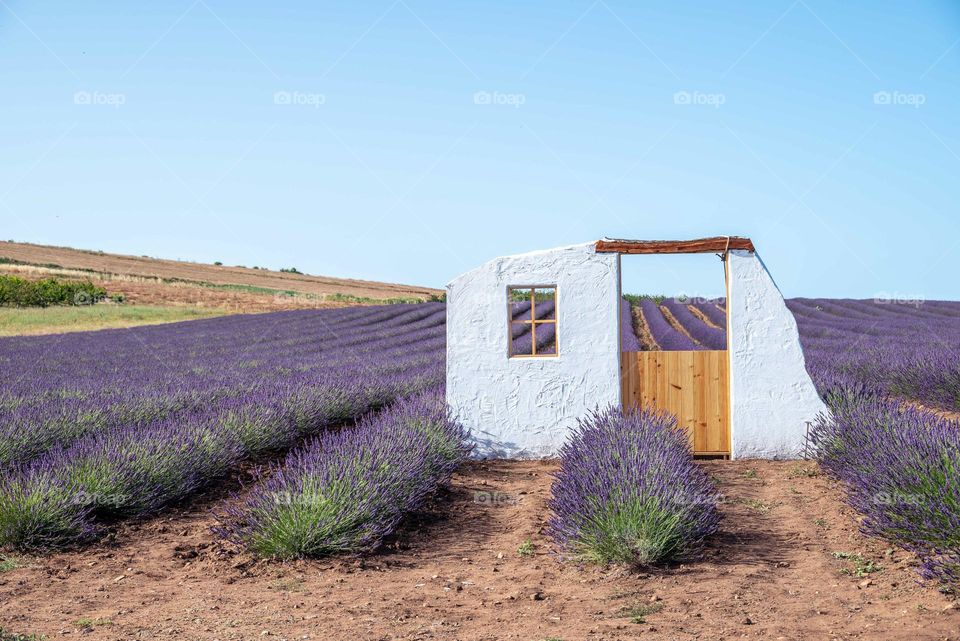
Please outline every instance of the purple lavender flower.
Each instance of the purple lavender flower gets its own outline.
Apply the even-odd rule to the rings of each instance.
[[[641,311],[653,338],[661,349],[667,351],[698,350],[703,348],[668,323],[655,300],[648,298],[641,298],[640,303]]]
[[[720,517],[716,507],[718,496],[708,476],[693,460],[686,437],[676,426],[676,418],[648,409],[625,413],[617,407],[592,415],[581,422],[560,452],[561,469],[556,475],[549,505],[554,514],[549,523],[551,534],[564,550],[578,557],[602,563],[650,564],[671,559],[688,552],[717,529]]]
[[[671,299],[665,299],[663,304],[697,343],[710,350],[726,350],[726,332],[706,324],[689,310],[686,303]]]
[[[469,453],[466,431],[448,415],[442,392],[437,390],[407,399],[376,416],[365,419],[357,427],[324,434],[289,455],[282,466],[276,466],[269,480],[256,488],[243,504],[228,508],[220,534],[262,556],[286,558],[372,551],[394,532],[408,513],[420,508]]]
[[[917,554],[922,562],[921,576],[954,583],[960,581],[960,423],[868,393],[834,388],[830,397],[832,415],[820,417],[810,435],[821,468],[844,484],[848,503],[865,517],[861,526],[866,533],[884,538]]]

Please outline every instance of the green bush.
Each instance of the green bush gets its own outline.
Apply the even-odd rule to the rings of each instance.
[[[51,278],[34,281],[7,275],[0,275],[0,306],[31,307],[46,307],[52,305],[91,305],[106,297],[106,291],[89,281],[63,281]]]

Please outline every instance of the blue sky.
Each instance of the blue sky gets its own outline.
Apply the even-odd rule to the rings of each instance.
[[[0,0],[0,217],[2,238],[227,264],[291,266],[314,273],[441,286],[452,277],[494,256],[602,238],[684,238],[720,234],[750,235],[786,296],[891,296],[959,299],[960,193],[960,6],[947,0],[906,2],[790,0],[729,3],[593,0],[516,3],[391,0],[364,2],[32,2]],[[626,260],[625,290],[718,294],[723,276],[714,257]]]

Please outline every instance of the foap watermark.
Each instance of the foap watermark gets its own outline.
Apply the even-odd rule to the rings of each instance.
[[[873,102],[875,105],[892,106],[909,106],[917,109],[926,103],[926,95],[922,93],[913,93],[901,92],[896,90],[892,91],[878,91],[873,94]]]
[[[89,91],[78,91],[73,94],[73,104],[83,106],[106,106],[118,108],[126,103],[126,96],[124,93],[112,92]]]
[[[718,492],[698,493],[694,492],[690,493],[679,491],[671,493],[664,497],[664,503],[676,506],[705,506],[703,505],[718,506],[728,502],[727,497],[723,494]]]
[[[690,106],[709,106],[715,108],[721,107],[726,101],[726,96],[722,93],[711,93],[696,91],[678,91],[673,94],[673,101],[675,105]]]
[[[719,299],[715,296],[710,296],[699,294],[682,292],[668,298],[679,304],[688,305],[693,304],[695,305],[717,303]]]
[[[283,91],[276,91],[273,95],[273,101],[275,105],[294,106],[305,106],[318,108],[326,104],[326,98],[325,94],[313,92],[289,91],[281,90]]]
[[[128,502],[129,498],[127,495],[119,494],[89,493],[81,490],[69,498],[72,505],[85,506],[112,507],[116,508],[121,506]]]
[[[76,292],[73,297],[73,304],[79,306],[92,305],[106,300],[106,294],[104,293],[82,290]]]
[[[473,94],[473,104],[480,105],[507,106],[518,108],[526,102],[525,94],[519,93],[508,93],[496,91],[478,91]]]
[[[518,503],[519,499],[513,495],[501,492],[493,492],[475,491],[473,499],[474,503],[496,507],[500,507],[514,505]]]
[[[924,304],[926,300],[924,296],[913,294],[907,294],[884,292],[879,292],[873,298],[874,303],[885,305],[903,305],[918,308]]]
[[[878,492],[873,497],[874,504],[881,505],[911,505],[915,506],[921,504],[921,497],[915,494],[896,491]]]

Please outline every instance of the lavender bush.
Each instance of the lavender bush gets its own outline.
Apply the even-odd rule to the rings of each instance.
[[[675,417],[647,409],[624,413],[617,407],[590,416],[581,422],[560,452],[561,467],[552,486],[550,532],[562,548],[579,558],[601,563],[623,563],[644,565],[670,560],[688,552],[718,528],[717,494],[708,476],[693,460],[685,434],[677,429]]]
[[[7,476],[0,477],[0,543],[23,550],[40,552],[56,547],[85,542],[94,538],[95,530],[90,517],[91,507],[87,501],[78,498],[76,490],[54,476],[41,469],[32,468],[18,471]]]
[[[862,527],[867,533],[885,538],[916,553],[922,561],[922,576],[950,582],[960,581],[960,424],[870,393],[834,388],[830,395],[832,415],[820,417],[810,434],[821,468],[844,484],[849,504],[864,516]]]
[[[320,435],[308,445],[291,453],[283,464],[241,504],[228,509],[220,534],[261,556],[286,558],[372,551],[397,528],[406,515],[422,506],[429,496],[446,481],[469,452],[465,430],[448,415],[441,389],[402,400],[378,415],[365,419],[357,427]]]

